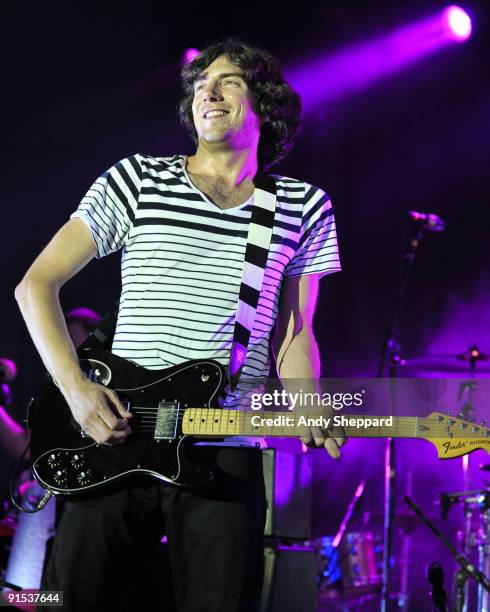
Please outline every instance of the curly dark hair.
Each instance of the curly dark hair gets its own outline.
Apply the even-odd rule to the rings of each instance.
[[[258,148],[258,163],[260,168],[264,170],[277,163],[285,157],[293,145],[300,125],[301,103],[300,97],[283,78],[279,60],[269,52],[233,38],[229,38],[211,45],[204,50],[192,61],[182,67],[182,79],[184,95],[179,107],[179,114],[182,124],[187,128],[197,145],[198,138],[193,119],[192,106],[194,95],[194,83],[198,76],[219,56],[226,55],[231,62],[243,70],[245,80],[252,96],[252,107],[260,122],[260,136]]]

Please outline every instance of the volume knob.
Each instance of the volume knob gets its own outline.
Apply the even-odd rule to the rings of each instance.
[[[91,479],[91,469],[89,468],[83,471],[82,471],[78,474],[77,479],[78,483],[83,486],[89,483]]]
[[[56,471],[53,477],[57,485],[62,485],[66,484],[67,480],[67,473],[66,475],[67,470],[66,469],[62,469]]]
[[[59,466],[60,464],[60,458],[58,453],[51,453],[48,457],[47,461],[49,466],[49,467],[54,468]]]
[[[75,469],[79,469],[84,463],[84,457],[82,453],[78,453],[74,455],[73,456],[71,460],[71,464]]]

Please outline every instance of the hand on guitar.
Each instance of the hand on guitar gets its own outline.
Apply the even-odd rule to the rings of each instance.
[[[130,433],[129,420],[133,415],[127,411],[117,396],[116,392],[102,385],[90,381],[86,379],[77,383],[77,385],[62,391],[75,420],[79,423],[83,431],[90,435],[97,443],[111,445],[122,444]]]
[[[346,436],[345,431],[342,427],[320,426],[313,426],[305,427],[304,432],[300,438],[304,445],[310,448],[319,448],[324,447],[325,449],[332,458],[337,459],[340,457],[340,448],[346,441]],[[324,416],[324,422],[328,422],[328,420],[333,418],[333,413],[329,410],[325,410]]]

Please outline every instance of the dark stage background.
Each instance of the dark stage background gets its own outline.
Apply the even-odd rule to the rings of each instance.
[[[272,50],[286,66],[376,37],[440,11],[446,4],[432,1],[364,2],[311,0],[287,9],[280,4],[253,1],[243,5],[227,2],[99,4],[42,3],[7,9],[2,19],[3,95],[3,229],[0,247],[4,282],[0,354],[14,359],[19,366],[14,413],[20,420],[41,368],[12,294],[27,267],[59,226],[65,222],[94,179],[117,160],[136,152],[163,155],[192,152],[192,144],[177,118],[179,61],[187,46],[201,48],[212,41],[232,34]],[[367,88],[347,95],[307,116],[296,149],[274,171],[315,183],[330,193],[336,216],[343,272],[323,279],[316,323],[325,376],[374,376],[383,337],[394,302],[401,251],[409,233],[408,209],[436,213],[446,220],[446,232],[427,235],[417,254],[401,322],[401,340],[404,356],[461,352],[474,343],[490,354],[490,272],[489,265],[490,143],[489,14],[483,2],[463,5],[472,11],[474,31],[468,42],[448,46]],[[334,533],[360,478],[370,479],[364,507],[377,513],[382,511],[383,443],[350,441],[339,463],[316,451],[313,523],[315,535]],[[429,513],[438,513],[433,504],[441,490],[457,490],[461,484],[460,462],[438,462],[433,447],[421,441],[400,443],[400,498],[408,472],[414,475],[414,496]],[[90,265],[62,290],[63,308],[86,305],[105,313],[120,290],[118,255]],[[422,601],[424,563],[435,558],[453,566],[422,526],[415,532],[411,576],[414,601]],[[1,450],[0,498],[7,498],[7,482],[12,462]],[[490,460],[482,450],[472,456],[473,487],[484,483],[477,464]],[[488,396],[478,405],[479,419],[490,415]],[[456,523],[446,525],[447,532],[453,536]]]

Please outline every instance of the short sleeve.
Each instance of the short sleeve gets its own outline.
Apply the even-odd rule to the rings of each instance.
[[[307,274],[320,274],[321,276],[341,270],[335,222],[331,202],[327,194],[319,188],[306,184],[299,244],[296,251],[285,270],[285,277],[297,276]]]
[[[77,209],[69,218],[79,218],[85,222],[89,228],[97,248],[96,258],[99,258],[119,250],[125,244],[135,219],[142,179],[142,170],[138,155],[134,155],[120,161],[105,172],[95,181],[81,201]]]

